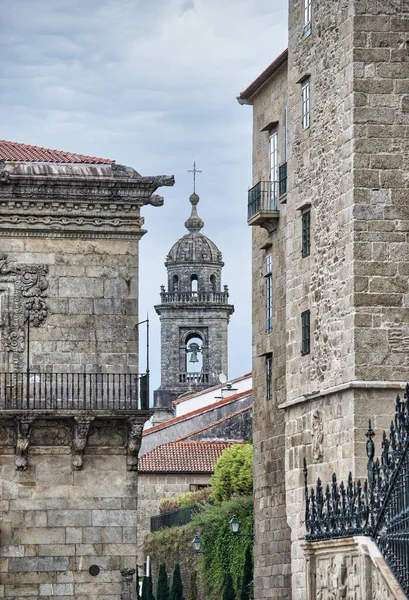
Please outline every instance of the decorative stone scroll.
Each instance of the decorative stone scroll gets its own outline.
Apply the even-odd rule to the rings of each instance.
[[[22,417],[17,419],[17,437],[15,453],[15,466],[16,470],[21,471],[26,471],[28,464],[28,457],[27,459],[29,444],[30,446],[30,438],[31,434],[30,427],[32,420]]]
[[[91,424],[95,417],[84,417],[75,417],[74,433],[73,437],[72,446],[72,466],[73,470],[81,470],[83,465],[83,453],[85,448],[90,427]]]
[[[48,313],[46,298],[48,266],[44,264],[30,265],[7,262],[7,254],[0,253],[0,274],[1,322],[2,334],[1,339],[4,350],[13,354],[13,362],[15,370],[21,370],[23,366],[22,359],[25,343],[25,324],[28,323],[30,327],[39,327],[45,320]]]
[[[324,440],[323,423],[323,413],[317,410],[312,414],[312,458],[315,463],[323,461],[323,444]]]
[[[128,424],[129,429],[128,430],[127,458],[127,471],[137,471],[138,465],[138,454],[141,446],[142,438],[143,424],[139,420],[133,419],[129,419]]]

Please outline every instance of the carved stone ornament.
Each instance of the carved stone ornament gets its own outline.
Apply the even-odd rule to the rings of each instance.
[[[316,600],[341,600],[358,597],[360,587],[359,568],[359,557],[355,556],[347,556],[337,555],[339,556],[319,560],[317,566],[317,573]]]
[[[124,447],[126,444],[126,427],[121,427],[117,424],[113,425],[107,424],[98,424],[91,427],[88,437],[88,446],[115,447]]]
[[[11,425],[10,427],[6,426],[0,426],[0,446],[15,446],[16,442],[16,434],[14,429]]]
[[[321,462],[323,459],[323,444],[324,440],[323,423],[323,416],[322,412],[316,410],[312,415],[312,458],[314,462]]]
[[[13,354],[13,365],[16,370],[21,370],[23,366],[22,362],[25,343],[25,329],[27,321],[31,327],[38,327],[44,322],[48,314],[48,310],[45,298],[48,285],[47,277],[48,266],[44,264],[30,265],[7,262],[7,254],[0,253],[0,324],[2,345],[5,351]]]
[[[121,600],[136,600],[136,588],[134,582],[134,577],[136,570],[134,569],[122,569],[121,572],[122,577],[122,581]]]
[[[73,437],[72,446],[72,466],[73,470],[81,470],[83,463],[83,453],[87,442],[87,438],[89,431],[91,423],[94,419],[94,417],[75,417],[74,433]]]
[[[51,426],[33,426],[31,433],[31,444],[39,446],[70,446],[72,439],[72,433],[70,428],[59,424]]]
[[[17,421],[17,437],[15,453],[15,468],[19,471],[23,471],[27,469],[28,461],[27,455],[30,442],[30,437],[31,433],[30,428],[32,421],[28,419],[20,418]]]
[[[142,439],[143,423],[134,419],[129,419],[128,423],[129,425],[128,433],[127,456],[127,470],[132,471],[137,471],[138,465],[138,455],[141,445]]]

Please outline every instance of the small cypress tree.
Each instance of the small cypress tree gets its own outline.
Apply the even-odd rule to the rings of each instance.
[[[195,570],[191,572],[190,580],[189,595],[188,600],[197,600],[197,571]]]
[[[233,583],[233,579],[231,574],[230,572],[226,574],[224,583],[223,600],[236,600],[236,596]]]
[[[157,584],[157,589],[156,600],[169,600],[169,587],[167,574],[166,569],[166,564],[162,563],[160,566]]]
[[[183,586],[180,569],[180,564],[176,563],[174,568],[172,580],[172,585],[170,591],[170,600],[184,600],[183,595]]]
[[[144,577],[143,579],[142,586],[142,593],[141,600],[146,600],[147,598],[147,584],[149,587],[149,596],[150,600],[155,600],[155,598],[153,595],[152,577],[146,578],[148,577]]]
[[[253,579],[253,568],[252,557],[251,553],[250,546],[247,546],[245,557],[242,585],[241,587],[240,600],[251,600],[251,583]]]

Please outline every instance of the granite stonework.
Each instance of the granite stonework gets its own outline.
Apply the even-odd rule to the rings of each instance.
[[[57,597],[79,600],[133,600],[136,559],[138,457],[144,423],[152,414],[148,409],[148,388],[137,387],[138,359],[138,242],[144,232],[140,209],[144,204],[162,205],[163,199],[153,193],[161,185],[173,185],[173,177],[142,177],[134,170],[114,164],[55,164],[12,161],[0,164],[0,489],[1,493],[0,552],[0,596],[12,600],[29,597],[49,599]],[[90,575],[89,567],[98,566],[99,574]]]
[[[172,246],[165,263],[168,279],[167,288],[161,287],[161,303],[154,307],[160,318],[161,332],[161,384],[154,394],[154,407],[172,407],[172,401],[184,394],[205,389],[219,383],[220,373],[228,374],[228,322],[235,308],[229,302],[228,286],[221,286],[222,269],[224,265],[221,252],[213,242],[201,233],[204,223],[197,213],[198,195],[194,193],[189,198],[192,207],[190,217],[184,222],[188,232]]]
[[[304,544],[303,549],[306,560],[306,600],[319,600],[323,599],[340,600],[347,598],[353,598],[359,600],[406,600],[406,597],[382,556],[373,541],[365,537],[359,537],[309,543]]]
[[[376,443],[381,444],[380,430],[389,427],[396,394],[409,378],[409,365],[406,352],[409,331],[408,226],[409,175],[405,158],[409,151],[407,97],[409,86],[408,48],[409,6],[400,0],[381,1],[343,0],[335,4],[326,0],[313,0],[311,35],[304,31],[304,1],[289,1],[289,47],[264,78],[239,97],[239,102],[253,104],[253,185],[270,178],[269,133],[277,128],[279,165],[288,164],[287,192],[278,199],[279,216],[272,215],[268,230],[253,225],[253,380],[255,463],[255,598],[306,599],[305,560],[300,540],[305,535],[302,460],[306,457],[311,485],[319,475],[324,484],[330,481],[333,470],[344,480],[350,470],[354,478],[366,476],[365,432],[370,417],[376,425]],[[273,260],[273,331],[266,335],[265,282],[265,257],[271,251]],[[310,82],[311,127],[302,130],[301,86],[308,78]],[[311,310],[311,352],[301,355],[301,312]],[[311,215],[311,243],[309,256],[302,257],[302,214],[308,209]],[[273,361],[272,398],[266,401],[266,358],[271,352]]]

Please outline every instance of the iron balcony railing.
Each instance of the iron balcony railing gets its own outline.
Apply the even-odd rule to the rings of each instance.
[[[27,372],[6,372],[0,373],[0,410],[113,410],[117,411],[126,410],[149,410],[149,374],[112,373],[38,373],[29,371]]]
[[[190,522],[195,514],[197,514],[201,509],[196,505],[191,505],[191,506],[167,513],[160,515],[151,517],[151,532],[153,533],[165,528],[184,525]]]
[[[280,197],[287,193],[287,163],[285,163],[279,167],[279,195]]]
[[[368,479],[363,482],[353,480],[351,472],[346,483],[337,481],[336,474],[332,475],[332,483],[324,486],[319,478],[316,485],[309,490],[307,482],[308,470],[304,459],[305,510],[306,538],[309,541],[348,537],[358,535],[371,536],[406,594],[409,596],[409,386],[407,384],[403,402],[397,395],[394,416],[388,433],[384,432],[382,438],[382,450],[380,458],[375,459],[374,431],[369,420],[366,448],[368,459]]]
[[[248,191],[248,220],[257,213],[262,211],[267,212],[278,211],[277,203],[279,187],[279,181],[260,181]]]
[[[195,292],[161,292],[161,303],[217,303],[228,304],[229,294],[228,292],[207,292],[203,293]]]
[[[205,384],[209,383],[209,373],[205,373],[201,372],[197,373],[193,372],[189,373],[188,371],[183,373],[179,373],[179,383],[196,384],[200,384],[204,383]]]

